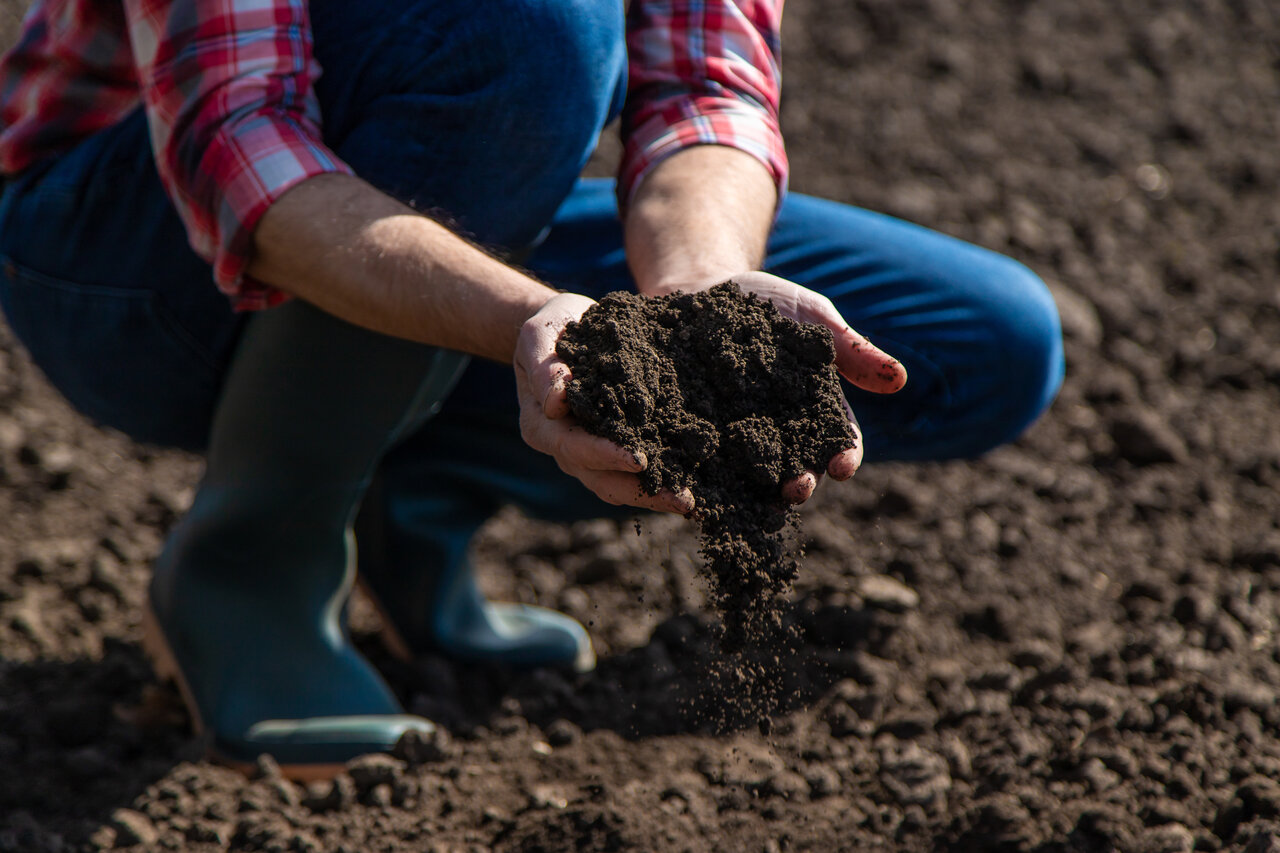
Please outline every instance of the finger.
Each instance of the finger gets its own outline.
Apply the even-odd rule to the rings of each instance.
[[[542,411],[546,417],[554,420],[566,417],[570,412],[567,392],[568,384],[572,379],[572,374],[565,363],[558,358],[549,363],[549,372],[550,382],[542,402]]]
[[[686,515],[694,508],[695,502],[688,489],[683,489],[678,493],[662,491],[655,495],[646,493],[637,476],[620,472],[602,471],[579,472],[578,479],[604,501],[613,505],[626,505],[654,511]]]
[[[870,392],[888,394],[900,390],[907,381],[906,369],[899,361],[881,350],[845,324],[841,330],[834,329],[837,368],[841,374],[857,387]]]
[[[552,454],[559,458],[573,460],[576,465],[588,470],[638,473],[646,468],[646,460],[642,452],[633,452],[605,438],[593,435],[575,424],[563,420],[545,422],[554,435],[555,449]]]
[[[791,504],[801,504],[808,500],[812,495],[817,486],[818,478],[816,473],[812,471],[806,471],[800,475],[785,482],[782,490],[784,500]]]
[[[656,497],[662,498],[669,508],[667,511],[682,515],[687,515],[694,510],[696,503],[695,499],[691,491],[686,488],[675,492],[668,490],[661,490]]]
[[[850,479],[856,472],[861,464],[863,452],[861,446],[855,446],[835,455],[828,464],[827,472],[835,481],[844,481]]]
[[[556,312],[536,317],[521,330],[521,339],[518,351],[519,361],[526,372],[536,396],[541,400],[545,399],[556,375],[569,369],[555,354],[556,342],[565,320]]]
[[[567,400],[565,394],[569,379],[569,368],[556,353],[556,344],[566,324],[577,319],[592,303],[589,298],[573,294],[560,294],[547,302],[532,319],[522,327],[516,353],[516,364],[526,374],[534,397],[541,405],[545,414],[553,419],[568,415]]]
[[[797,319],[826,326],[833,333],[838,371],[858,387],[876,393],[892,393],[904,386],[907,378],[905,369],[899,361],[872,344],[867,338],[851,328],[830,299],[814,291],[801,288],[796,291],[796,301],[793,309]]]
[[[645,469],[647,462],[643,452],[633,452],[607,439],[588,433],[570,418],[552,420],[542,416],[540,408],[529,404],[532,393],[524,377],[520,376],[517,383],[519,395],[525,400],[521,407],[520,422],[522,439],[534,449],[555,457],[561,465],[586,470],[631,472],[635,473]]]

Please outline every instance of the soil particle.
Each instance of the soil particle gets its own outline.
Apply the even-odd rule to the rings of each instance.
[[[858,591],[864,601],[868,606],[897,613],[904,612],[915,608],[919,602],[919,595],[912,589],[896,579],[885,575],[870,575],[859,579]]]
[[[120,847],[128,847],[136,845],[152,845],[159,839],[159,834],[151,820],[143,813],[127,808],[119,808],[112,813],[109,824],[115,831],[115,846]]]
[[[952,784],[948,764],[942,756],[922,748],[913,741],[903,744],[891,743],[881,750],[880,761],[880,778],[895,801],[902,805],[918,804],[927,807],[936,807],[941,804]]]
[[[1280,853],[1280,830],[1272,829],[1264,829],[1253,834],[1244,848],[1242,853]]]
[[[1187,451],[1185,441],[1158,414],[1148,409],[1134,408],[1114,418],[1111,424],[1111,436],[1121,457],[1139,466],[1182,461],[1186,459]]]

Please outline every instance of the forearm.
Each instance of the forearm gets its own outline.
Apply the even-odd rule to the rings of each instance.
[[[683,150],[658,164],[637,188],[627,212],[624,225],[627,259],[640,292],[653,295],[679,290],[689,291],[704,288],[761,265],[777,201],[777,190],[769,171],[755,158],[736,149],[715,145],[700,145]]]
[[[295,186],[267,210],[254,233],[254,256],[248,270],[252,276],[352,323],[387,334],[510,363],[521,326],[556,292],[476,248],[444,227],[383,194],[360,179],[345,175],[322,175]]]

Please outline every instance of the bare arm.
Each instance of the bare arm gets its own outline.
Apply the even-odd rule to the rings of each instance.
[[[390,198],[359,178],[335,174],[318,176],[295,186],[265,212],[255,232],[255,254],[248,271],[255,277],[350,322],[391,335],[511,363],[522,324],[557,293],[553,289],[502,263],[437,223]]]
[[[684,513],[693,505],[688,495],[645,495],[634,473],[645,465],[623,449],[570,423],[555,406],[563,401],[563,385],[556,396],[548,389],[554,380],[555,340],[566,323],[576,319],[592,303],[589,298],[557,292],[482,252],[442,226],[391,199],[356,177],[325,174],[299,184],[268,209],[255,232],[255,256],[249,270],[254,276],[346,320],[380,332],[514,364],[521,411],[521,434],[534,449],[553,455],[568,474],[574,475],[606,501]],[[545,416],[548,404],[558,420]]]
[[[629,206],[624,224],[627,258],[639,291],[653,296],[678,290],[689,292],[708,287],[748,271],[758,269],[764,258],[766,242],[777,202],[777,192],[769,172],[755,158],[736,149],[714,145],[702,145],[686,149],[661,162],[640,184]]]

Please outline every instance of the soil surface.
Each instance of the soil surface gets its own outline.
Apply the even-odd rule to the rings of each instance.
[[[702,293],[650,298],[628,293],[609,294],[564,331],[556,349],[574,374],[566,394],[575,419],[590,433],[608,438],[648,460],[640,482],[647,494],[690,489],[696,497],[695,519],[711,601],[725,621],[728,649],[780,639],[784,598],[798,570],[784,534],[795,527],[799,515],[782,497],[784,483],[808,471],[824,471],[831,458],[858,443],[845,411],[830,330],[784,317],[773,305],[748,294],[731,280]]]
[[[679,518],[559,526],[501,513],[474,546],[488,592],[561,608],[586,622],[602,658],[594,674],[508,676],[430,659],[412,670],[394,665],[371,640],[373,616],[356,607],[358,636],[413,709],[441,721],[451,736],[402,758],[364,758],[332,784],[297,787],[264,763],[254,781],[205,763],[171,691],[157,686],[138,647],[142,585],[164,534],[188,504],[201,461],[136,445],[86,424],[50,391],[7,334],[0,342],[0,851],[137,850],[453,851],[532,850],[1274,851],[1280,848],[1280,429],[1280,201],[1280,12],[1272,0],[793,0],[787,5],[784,122],[794,163],[793,188],[889,212],[1013,255],[1046,277],[1059,301],[1067,334],[1068,380],[1054,408],[1020,440],[974,461],[866,466],[851,483],[825,483],[803,511],[803,557],[786,617],[804,640],[794,659],[778,662],[790,685],[770,727],[713,728],[674,699],[714,654],[707,591],[697,578],[696,527]],[[12,38],[13,3],[0,16]]]

